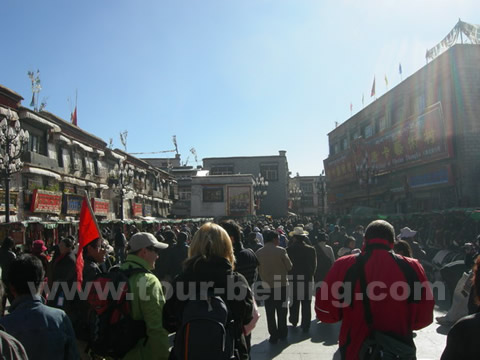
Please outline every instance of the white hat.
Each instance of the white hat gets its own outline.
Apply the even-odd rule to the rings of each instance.
[[[131,237],[128,243],[129,248],[129,252],[132,253],[144,248],[152,246],[159,250],[168,248],[168,244],[162,243],[157,240],[154,235],[147,232],[138,232]]]
[[[417,232],[413,230],[408,227],[405,227],[400,230],[400,233],[398,237],[401,239],[404,238],[411,238],[415,236]]]
[[[303,227],[294,227],[294,230],[289,233],[289,235],[290,237],[295,236],[307,236],[309,234],[308,232],[303,230]]]

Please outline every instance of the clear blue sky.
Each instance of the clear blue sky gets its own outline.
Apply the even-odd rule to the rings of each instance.
[[[350,102],[354,113],[362,108],[362,93],[367,106],[371,101],[370,90],[375,75],[377,97],[385,93],[385,74],[392,89],[400,80],[397,67],[402,64],[404,79],[425,65],[425,50],[438,44],[460,19],[475,24],[480,23],[478,0],[381,0],[350,1],[294,0],[76,0],[1,0],[0,5],[2,36],[2,49],[0,57],[0,83],[24,96],[23,106],[29,106],[32,88],[26,71],[40,69],[43,89],[39,97],[47,99],[47,110],[69,121],[78,88],[78,126],[108,142],[112,137],[115,147],[122,148],[118,133],[128,130],[128,152],[151,152],[172,149],[172,135],[176,135],[183,162],[190,156],[189,165],[196,165],[188,149],[195,147],[199,158],[228,156],[277,155],[279,150],[286,150],[290,169],[293,175],[318,175],[328,154],[328,134],[337,122],[342,123],[350,117]]]

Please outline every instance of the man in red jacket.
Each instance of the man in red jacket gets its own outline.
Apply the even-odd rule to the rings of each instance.
[[[405,257],[395,258],[391,252],[394,244],[395,234],[393,226],[384,220],[376,220],[369,224],[365,232],[365,241],[362,255],[366,256],[364,268],[367,286],[367,291],[373,320],[371,329],[390,333],[404,339],[413,345],[412,332],[428,326],[433,320],[434,299],[423,268],[417,260]],[[369,329],[365,317],[364,306],[358,273],[357,255],[348,255],[337,260],[332,267],[321,287],[317,290],[315,306],[316,315],[320,321],[331,323],[342,321],[341,329],[339,337],[339,346],[342,359],[351,360],[359,358],[359,354],[362,344],[369,334]],[[409,291],[413,291],[410,298]]]

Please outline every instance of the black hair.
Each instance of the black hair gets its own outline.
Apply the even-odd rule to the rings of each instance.
[[[234,239],[234,243],[238,243],[241,242],[242,237],[241,236],[241,227],[233,220],[225,220],[220,223],[221,227],[225,229],[229,236],[233,237]]]
[[[394,245],[393,249],[395,253],[400,255],[409,257],[413,257],[413,255],[411,247],[409,243],[404,240],[397,240],[394,244]]]
[[[395,237],[395,232],[394,228],[391,224],[386,221],[382,220],[375,220],[370,223],[367,227],[365,231],[365,235],[364,236],[366,241],[373,239],[378,238],[386,240],[390,243],[394,243]]]
[[[10,237],[6,236],[1,246],[2,249],[12,249],[14,246],[14,240]]]
[[[66,247],[71,249],[73,250],[75,246],[75,242],[74,241],[71,237],[66,237],[64,238],[63,238],[59,241],[63,242]]]
[[[44,278],[44,272],[42,262],[36,256],[28,254],[24,254],[12,260],[6,282],[14,288],[18,295],[25,295],[29,294],[34,295],[38,290],[40,285]]]
[[[267,230],[263,232],[264,243],[271,242],[277,239],[278,239],[279,236],[278,233],[272,230]]]
[[[91,247],[98,246],[98,242],[102,240],[100,238],[96,238],[98,239],[93,240],[83,247],[83,257],[87,256],[88,254],[88,247],[93,246]]]

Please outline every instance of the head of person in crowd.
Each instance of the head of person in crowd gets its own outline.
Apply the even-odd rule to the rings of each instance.
[[[413,239],[416,235],[417,233],[418,232],[413,230],[408,227],[405,227],[400,230],[400,234],[398,236],[399,239],[409,241],[413,241]]]
[[[11,237],[7,236],[3,241],[1,247],[1,249],[13,251],[15,243],[13,239]]]
[[[188,243],[189,235],[187,232],[183,232],[183,231],[179,233],[177,237],[177,244],[181,245],[186,244]]]
[[[10,270],[8,275],[7,282],[9,284],[9,288],[14,297],[25,295],[36,295],[44,278],[44,272],[42,262],[35,256],[28,254],[24,254],[11,261]]]
[[[243,248],[242,239],[242,230],[239,224],[233,220],[225,220],[220,223],[220,225],[228,234],[232,242],[235,251],[241,250]]]
[[[295,241],[305,241],[307,236],[310,234],[302,228],[304,227],[296,226],[289,234],[290,237]]]
[[[328,241],[328,235],[324,232],[320,232],[317,237],[318,242],[320,243],[324,243]]]
[[[395,241],[393,249],[395,253],[404,256],[409,257],[413,257],[413,255],[411,247],[409,243],[404,240],[398,240],[396,241]]]
[[[199,257],[209,260],[214,257],[221,257],[227,259],[233,267],[235,259],[232,242],[228,234],[224,228],[214,223],[208,222],[203,224],[195,234],[191,242],[189,249],[189,258],[186,263],[187,268],[190,262]]]
[[[355,247],[356,242],[355,238],[351,236],[347,236],[344,241],[344,245],[342,245],[346,248],[352,249],[352,251]]]
[[[70,237],[64,237],[66,238],[62,238],[59,243],[59,248],[60,254],[65,255],[69,253],[74,250],[75,245],[74,240]]]
[[[393,248],[395,237],[395,231],[393,226],[389,222],[382,220],[374,220],[366,228],[364,237],[365,239],[365,245],[367,246],[378,241],[375,240],[386,240],[391,247]]]
[[[47,249],[43,240],[34,240],[32,244],[31,250],[33,254],[40,254],[46,251]]]
[[[99,238],[97,238],[86,245],[83,249],[83,255],[84,259],[89,258],[98,264],[105,262],[106,256],[106,250],[107,250],[103,243],[103,239]]]
[[[249,244],[254,244],[258,243],[257,238],[257,233],[255,232],[251,232],[247,234],[246,242]]]
[[[263,237],[264,241],[265,244],[269,243],[273,243],[274,245],[278,245],[279,241],[279,236],[277,232],[272,230],[268,230],[263,233]]]
[[[364,231],[364,227],[361,225],[357,225],[355,229],[355,232],[363,235]]]
[[[171,246],[175,244],[176,244],[177,238],[177,237],[174,231],[172,230],[168,230],[163,233],[164,240],[165,238],[165,243]]]
[[[169,246],[164,243],[158,241],[153,234],[146,232],[138,232],[132,236],[128,242],[127,249],[128,253],[137,256],[142,259],[146,261],[150,269],[154,269],[155,265],[155,262],[158,258],[158,251],[165,249]]]

